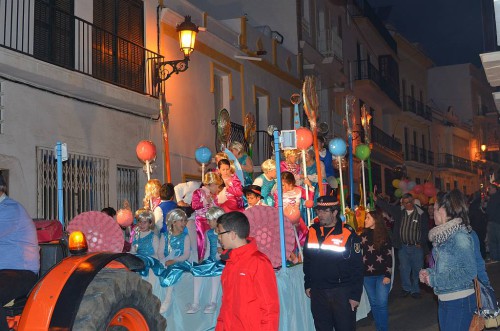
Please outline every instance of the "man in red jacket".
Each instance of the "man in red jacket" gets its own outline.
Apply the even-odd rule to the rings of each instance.
[[[250,227],[247,217],[242,212],[230,212],[219,217],[217,224],[218,237],[223,249],[221,259],[227,261],[221,277],[222,289],[222,303],[216,326],[216,331],[251,330],[251,331],[266,330],[273,331],[279,329],[279,302],[276,278],[272,265],[267,256],[258,250],[255,239],[249,237]]]

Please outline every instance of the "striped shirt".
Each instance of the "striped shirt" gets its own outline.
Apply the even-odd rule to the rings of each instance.
[[[400,231],[401,242],[406,245],[415,245],[420,243],[421,236],[420,221],[420,216],[415,207],[414,210],[409,213],[407,211],[403,211],[403,215],[401,224]]]

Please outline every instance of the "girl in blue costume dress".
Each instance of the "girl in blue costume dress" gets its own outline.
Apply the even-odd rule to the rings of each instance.
[[[269,206],[274,206],[273,190],[276,190],[276,164],[275,160],[271,159],[267,159],[261,164],[261,168],[264,173],[260,175],[254,180],[253,185],[257,185],[261,187],[261,195],[265,203]]]
[[[243,145],[239,141],[231,142],[228,148],[234,155],[237,159],[241,166],[243,172],[244,180],[243,186],[252,184],[253,180],[253,164],[251,158],[245,153]]]
[[[167,267],[163,272],[162,276],[160,276],[160,281],[162,286],[167,286],[166,295],[165,299],[162,303],[160,310],[162,314],[166,312],[170,306],[172,296],[173,286],[180,278],[183,272],[189,271],[189,262],[187,261],[190,255],[190,239],[185,229],[187,222],[187,214],[182,210],[178,208],[171,210],[167,215],[166,220],[168,232],[160,238],[159,252],[162,256],[159,260]]]
[[[194,292],[193,303],[188,305],[186,312],[188,314],[192,314],[197,313],[200,309],[200,296],[202,280],[202,277],[208,277],[211,281],[211,299],[204,309],[204,314],[213,314],[218,306],[216,301],[220,284],[220,276],[224,267],[220,260],[220,254],[222,250],[219,243],[217,233],[215,232],[217,225],[217,219],[224,214],[224,210],[219,207],[212,207],[207,211],[206,215],[210,228],[205,234],[206,238],[206,246],[204,259],[200,264],[196,264],[192,267],[191,271],[194,276]]]
[[[148,273],[150,268],[154,270],[156,275],[161,267],[159,264],[159,238],[154,232],[155,224],[153,212],[145,209],[141,209],[136,212],[137,220],[130,253],[137,254],[145,263],[145,268],[140,272],[141,276],[146,277],[150,283],[154,284],[154,278],[156,278],[152,273]]]

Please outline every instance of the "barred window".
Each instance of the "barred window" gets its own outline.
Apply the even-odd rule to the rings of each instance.
[[[123,205],[123,203],[126,199],[129,203],[132,211],[136,211],[142,205],[139,201],[139,168],[130,167],[122,166],[117,166],[117,209],[120,209]]]
[[[100,210],[109,205],[109,159],[68,152],[68,160],[63,163],[63,188],[64,220],[66,224],[77,215],[83,212]],[[53,149],[37,147],[37,217],[45,219],[57,219],[57,163]]]

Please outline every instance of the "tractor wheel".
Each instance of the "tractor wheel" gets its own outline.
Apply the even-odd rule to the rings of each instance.
[[[152,294],[152,286],[135,273],[124,269],[102,269],[95,277],[88,287],[83,297],[74,323],[73,330],[82,331],[110,330],[147,331],[166,331],[166,320],[159,314],[160,300]]]

